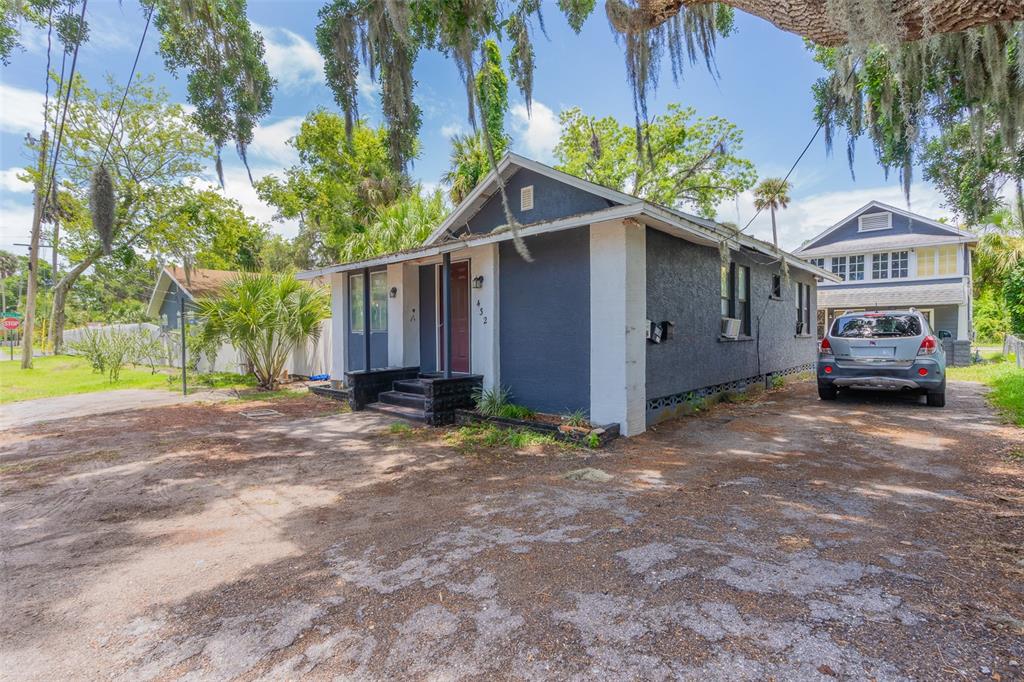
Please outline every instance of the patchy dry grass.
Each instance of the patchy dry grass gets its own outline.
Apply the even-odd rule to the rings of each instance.
[[[981,382],[992,388],[987,399],[1010,420],[1019,426],[1024,426],[1024,369],[1017,368],[1012,356],[1001,356],[996,360],[976,364],[966,367],[950,367],[947,371],[949,379]]]

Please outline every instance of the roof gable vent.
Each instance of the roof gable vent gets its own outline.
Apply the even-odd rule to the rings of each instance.
[[[862,232],[880,230],[891,229],[892,225],[892,212],[881,212],[861,215],[858,219],[858,231]]]
[[[521,188],[520,193],[520,203],[521,201],[520,210],[523,211],[532,210],[534,206],[534,185],[530,185]]]

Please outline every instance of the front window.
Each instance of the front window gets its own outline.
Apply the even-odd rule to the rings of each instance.
[[[890,253],[891,263],[891,277],[895,279],[908,277],[909,271],[908,262],[909,264],[909,255],[908,251],[899,251]]]
[[[936,273],[935,263],[937,248],[919,248],[917,251],[917,277],[933,277]]]
[[[831,272],[844,280],[846,279],[847,271],[847,260],[845,256],[841,256],[839,257],[833,257],[831,263]]]
[[[721,306],[721,317],[733,317],[732,310],[732,292],[730,271],[730,266],[721,265],[721,282],[720,286]]]
[[[796,319],[797,325],[797,334],[802,335],[808,335],[810,332],[810,295],[811,287],[807,284],[796,282],[795,287]]]
[[[920,336],[923,332],[921,321],[917,315],[906,314],[865,313],[861,314],[844,315],[836,319],[832,328],[831,335],[840,338],[902,337],[909,337]]]
[[[848,279],[852,281],[864,280],[864,255],[850,256]]]
[[[811,258],[807,259],[809,263],[817,267],[824,269],[825,263],[825,258],[821,257],[822,258]]]
[[[351,275],[349,279],[349,304],[350,326],[349,328],[351,333],[363,333],[364,329],[363,282],[363,275]]]
[[[872,279],[887,279],[889,272],[889,253],[880,253],[872,255]]]
[[[387,312],[387,274],[384,270],[380,272],[375,272],[370,274],[371,290],[371,307],[370,311],[372,332],[387,331],[388,327]]]
[[[736,266],[736,280],[737,302],[736,307],[737,315],[741,321],[741,332],[743,336],[751,336],[750,303],[750,268],[747,266]]]
[[[955,245],[940,247],[938,253],[938,275],[954,275],[958,273],[957,262],[958,247]]]

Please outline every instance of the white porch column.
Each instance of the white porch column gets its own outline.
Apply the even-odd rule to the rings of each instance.
[[[387,265],[388,295],[388,367],[419,366],[419,313],[417,309],[419,302],[419,289],[418,268],[414,265],[400,264]],[[393,287],[396,291],[395,297],[390,297]]]
[[[646,227],[632,221],[609,221],[590,225],[590,338],[591,356],[590,419],[596,423],[619,423],[622,435],[630,436],[646,430],[646,263]]]
[[[348,273],[334,273],[330,275],[331,289],[331,309],[332,313],[330,338],[331,344],[331,380],[344,383],[347,365],[346,346],[347,342],[346,325],[346,304],[348,292]]]
[[[485,388],[494,388],[500,384],[498,304],[499,260],[498,244],[492,244],[473,249],[470,253],[471,265],[471,308],[470,312],[471,324],[471,373],[483,375],[483,384]],[[479,277],[483,278],[481,288],[473,288],[473,280]]]
[[[969,307],[966,303],[958,305],[957,340],[970,340],[970,330]]]

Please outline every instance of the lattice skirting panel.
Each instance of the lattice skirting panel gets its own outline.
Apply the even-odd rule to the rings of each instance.
[[[814,370],[814,363],[807,363],[783,370],[752,376],[718,384],[710,385],[648,400],[646,406],[647,423],[652,424],[686,413],[688,407],[692,402],[729,392],[740,392],[745,391],[753,386],[768,386],[774,376],[787,376]]]

